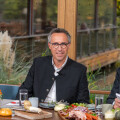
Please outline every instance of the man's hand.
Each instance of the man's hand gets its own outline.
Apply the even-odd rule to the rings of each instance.
[[[116,109],[116,108],[120,108],[120,99],[116,98],[115,101],[113,108]]]

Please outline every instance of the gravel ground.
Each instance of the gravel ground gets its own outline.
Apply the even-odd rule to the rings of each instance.
[[[100,90],[101,88],[106,90],[111,90],[113,83],[115,79],[116,72],[113,72],[111,73],[107,76],[106,76],[103,78],[97,81],[96,84],[99,88]],[[105,89],[105,88],[106,88],[107,89]]]

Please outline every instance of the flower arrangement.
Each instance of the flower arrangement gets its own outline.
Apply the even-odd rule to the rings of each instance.
[[[3,95],[0,89],[0,98],[1,100]]]

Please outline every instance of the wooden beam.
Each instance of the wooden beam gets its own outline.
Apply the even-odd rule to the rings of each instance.
[[[58,10],[57,23],[57,27],[60,28],[65,28],[65,2],[66,4],[65,0],[58,0]]]
[[[118,60],[119,60],[120,49],[113,49],[115,50],[110,50],[103,53],[100,53],[93,55],[92,56],[80,59],[77,59],[77,62],[84,64],[86,67],[91,67],[91,70],[95,70],[99,68],[101,66],[102,67],[108,65],[117,61]]]
[[[76,31],[77,33],[76,29],[77,23],[76,17],[77,19],[76,15],[77,17],[77,0],[66,0],[66,15],[65,24],[65,28],[71,35],[71,46],[69,52],[69,57],[75,60],[76,60]]]
[[[15,86],[21,86],[21,84],[19,85],[7,84],[0,84],[0,85],[4,85]]]
[[[77,0],[58,0],[58,27],[66,29],[70,34],[71,36],[71,45],[70,49],[68,53],[69,57],[75,60],[76,58],[76,31],[77,33],[76,29],[76,25],[77,21],[76,22],[77,8]]]

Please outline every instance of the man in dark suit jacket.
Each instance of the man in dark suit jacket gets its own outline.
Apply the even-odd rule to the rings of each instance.
[[[120,67],[117,71],[115,80],[113,86],[113,87],[109,96],[107,99],[107,103],[112,104],[113,104],[113,106],[116,110],[116,108],[120,108],[120,101],[117,97],[116,99],[116,93],[119,93],[120,95]]]
[[[52,56],[50,56],[35,58],[32,66],[30,69],[25,81],[22,84],[20,88],[21,89],[27,89],[29,94],[28,93],[29,97],[34,96],[39,98],[39,102],[49,102],[53,101],[54,102],[62,100],[69,102],[67,103],[72,103],[76,102],[81,103],[89,103],[89,97],[88,84],[86,74],[86,67],[83,65],[74,61],[68,57],[68,50],[70,46],[71,41],[71,37],[67,31],[63,29],[57,28],[55,28],[49,33],[48,38],[48,44],[50,51],[51,49]]]

